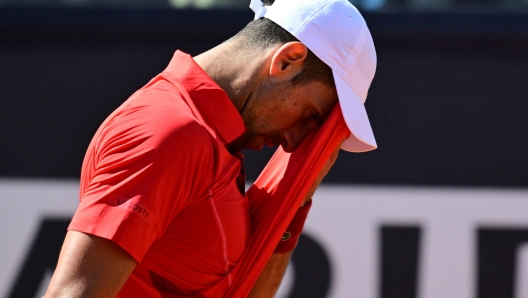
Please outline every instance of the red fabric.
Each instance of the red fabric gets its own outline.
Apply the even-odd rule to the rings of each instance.
[[[303,230],[304,224],[312,205],[312,201],[303,206],[298,209],[294,216],[280,240],[275,249],[273,253],[285,253],[290,252],[294,250],[298,242],[298,240]]]
[[[348,137],[350,133],[341,114],[340,107],[337,106],[318,133],[305,141],[298,150],[291,154],[285,152],[279,148],[255,183],[246,194],[249,200],[252,231],[252,235],[247,247],[238,263],[231,272],[235,278],[232,285],[223,297],[247,297],[254,283],[270,257],[277,243],[301,204],[325,163],[344,138]]]
[[[225,93],[187,56],[178,51],[165,71],[136,93],[111,115],[100,127],[90,145],[84,160],[81,181],[81,201],[69,229],[96,235],[113,241],[125,249],[140,263],[117,297],[246,297],[325,162],[343,138],[349,134],[339,109],[335,109],[318,133],[307,139],[295,153],[289,154],[279,149],[247,195],[250,204],[239,191],[242,172],[239,158],[231,155],[225,150],[225,145],[244,132],[243,121]]]
[[[117,297],[218,297],[227,291],[232,282],[231,270],[242,254],[250,234],[249,209],[247,200],[240,190],[245,186],[237,184],[243,174],[240,159],[228,153],[224,145],[244,133],[243,120],[226,94],[194,62],[190,56],[177,51],[166,70],[133,95],[103,123],[93,138],[84,160],[81,178],[80,204],[68,228],[112,240],[140,262]]]

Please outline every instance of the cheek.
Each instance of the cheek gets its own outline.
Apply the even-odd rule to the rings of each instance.
[[[261,93],[262,97],[259,97],[250,108],[243,115],[248,131],[248,135],[252,135],[257,136],[262,135],[275,136],[280,134],[285,131],[293,129],[305,118],[303,114],[302,102],[298,94],[287,92],[279,88],[269,92]]]
[[[265,120],[267,129],[278,131],[282,131],[290,129],[296,125],[299,121],[299,116],[291,110],[286,109],[283,106],[282,109],[276,109],[272,114],[271,112]]]

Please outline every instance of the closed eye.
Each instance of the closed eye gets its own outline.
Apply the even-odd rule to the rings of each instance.
[[[310,111],[310,119],[313,119],[316,123],[317,121],[318,126],[320,127],[322,126],[324,121],[321,118],[317,113],[312,111],[311,113]]]

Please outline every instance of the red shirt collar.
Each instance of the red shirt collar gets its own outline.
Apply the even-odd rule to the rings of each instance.
[[[242,117],[224,90],[219,87],[197,63],[193,60],[191,56],[178,50],[174,55],[164,72],[169,74],[185,87],[195,105],[200,109],[201,114],[211,122],[215,129],[221,136],[226,143],[230,143],[245,132],[245,126]]]

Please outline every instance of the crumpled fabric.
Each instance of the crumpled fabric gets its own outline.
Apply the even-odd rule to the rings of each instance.
[[[305,198],[320,172],[332,154],[340,145],[342,141],[350,136],[350,132],[343,118],[339,103],[320,129],[308,137],[294,153],[287,153],[279,147],[259,177],[246,193],[250,207],[250,218],[252,218],[252,235],[242,256],[232,271],[233,283],[224,297],[246,297],[263,269],[280,239],[300,205]]]

